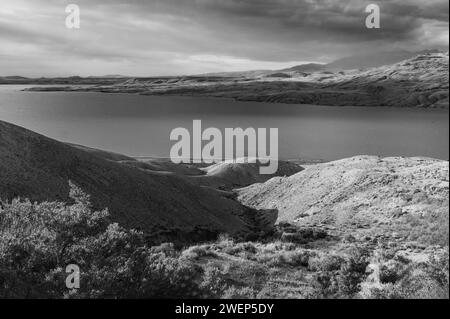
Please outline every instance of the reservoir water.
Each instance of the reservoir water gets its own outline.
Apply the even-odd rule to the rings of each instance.
[[[331,160],[358,155],[402,156],[424,156],[445,159],[449,159],[449,110],[406,109],[379,107],[334,107],[246,102],[239,102],[223,99],[199,98],[75,92],[24,92],[20,90],[27,86],[0,86],[0,120],[16,124],[58,140],[116,152],[132,156],[153,156],[168,157],[172,143],[169,138],[171,130],[177,127],[192,129],[192,120],[197,119],[202,120],[203,128],[216,127],[222,130],[228,127],[279,128],[279,158],[288,159],[301,158]]]

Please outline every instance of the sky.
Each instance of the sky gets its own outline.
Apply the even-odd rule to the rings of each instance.
[[[213,72],[265,69],[279,69],[308,62],[327,63],[339,58],[360,54],[399,50],[418,51],[426,49],[448,50],[449,0],[383,0],[375,1],[353,0],[133,0],[126,1],[120,0],[0,0],[0,75],[20,75],[33,77],[78,75],[82,76],[119,74],[130,76],[148,76],[198,74]],[[365,25],[365,7],[370,3],[378,4],[381,12],[381,24],[379,29],[368,29]],[[72,3],[80,7],[81,24],[79,29],[68,29],[65,24],[67,15],[66,6]]]

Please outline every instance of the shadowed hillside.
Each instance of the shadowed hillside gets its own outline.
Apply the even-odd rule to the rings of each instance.
[[[197,186],[186,179],[172,174],[161,174],[157,172],[147,171],[121,164],[108,159],[117,156],[104,152],[72,146],[50,139],[17,126],[0,121],[0,197],[4,200],[16,197],[29,198],[34,201],[53,200],[68,200],[69,188],[68,181],[70,180],[91,195],[94,208],[109,208],[112,220],[117,221],[126,226],[144,230],[149,236],[176,238],[191,234],[190,239],[195,240],[195,236],[204,237],[212,236],[222,232],[233,234],[248,234],[250,229],[259,229],[257,212],[243,206],[231,199],[223,197],[218,191]]]
[[[89,149],[88,150],[106,158],[118,158],[119,163],[129,166],[141,169],[152,174],[169,175],[175,175],[197,185],[210,187],[222,190],[231,190],[234,188],[247,186],[259,182],[264,182],[274,177],[285,176],[290,176],[303,170],[303,167],[298,164],[291,161],[278,160],[278,168],[275,174],[260,174],[260,169],[261,165],[259,162],[253,163],[249,162],[245,159],[238,161],[229,160],[210,165],[202,163],[188,163],[174,164],[169,158],[142,158],[138,160],[129,158],[125,160],[121,160],[118,155],[102,151]]]

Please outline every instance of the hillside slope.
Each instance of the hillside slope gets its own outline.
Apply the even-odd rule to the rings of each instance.
[[[243,234],[267,225],[258,225],[258,212],[247,208],[233,200],[222,196],[220,192],[200,187],[179,176],[154,173],[125,165],[104,158],[104,153],[81,149],[45,137],[17,126],[0,121],[0,197],[4,200],[18,197],[29,198],[33,201],[54,200],[67,200],[69,190],[68,179],[90,194],[95,208],[101,209],[106,207],[110,209],[112,219],[125,226],[144,230],[149,236],[174,239],[188,236],[193,240],[198,236],[206,236],[224,232],[232,234]]]
[[[400,62],[404,60],[410,59],[416,56],[431,53],[438,53],[438,50],[427,50],[416,52],[405,51],[403,50],[396,51],[389,51],[377,52],[362,54],[358,54],[351,56],[346,57],[339,59],[327,64],[327,69],[338,69],[342,70],[357,69],[363,69],[379,67],[385,65],[394,64]]]
[[[279,78],[269,82],[261,82],[260,87],[264,89],[263,93],[256,93],[257,84],[245,84],[245,93],[235,98],[242,100],[254,100],[266,102],[273,102],[349,106],[380,106],[403,107],[448,108],[449,104],[449,86],[448,82],[449,72],[449,57],[448,53],[427,53],[390,65],[381,66],[365,70],[356,70],[335,72],[325,71],[320,71],[308,73],[288,72],[289,80]]]
[[[204,186],[222,190],[231,190],[234,188],[247,186],[259,182],[264,182],[273,177],[280,176],[290,176],[303,170],[299,164],[287,161],[278,160],[278,168],[276,173],[272,174],[260,174],[260,163],[250,163],[247,161],[235,161],[229,160],[210,165],[201,163],[199,164],[190,163],[173,164],[170,159],[162,158],[154,158],[155,159],[123,160],[119,161],[123,164],[156,174],[173,175],[183,178],[190,182],[200,186]],[[112,155],[106,154],[105,156],[111,157]],[[102,154],[98,150],[97,154]]]
[[[393,105],[405,107],[411,105],[426,107],[448,107],[449,101],[449,86],[448,82],[449,74],[449,55],[440,53],[433,53],[429,54],[421,55],[395,64],[367,70],[354,75],[353,74],[340,76],[338,78],[326,80],[333,87],[340,90],[352,90],[361,89],[372,97],[378,99],[382,105]]]
[[[239,190],[238,198],[243,204],[260,209],[278,209],[278,222],[289,222],[301,225],[325,225],[353,235],[359,232],[381,235],[388,231],[392,231],[403,236],[410,236],[409,223],[417,223],[415,230],[421,232],[427,227],[446,227],[448,236],[449,192],[449,166],[448,161],[420,158],[381,158],[374,156],[360,156],[356,157],[312,166],[288,178],[274,178],[262,184],[255,184]],[[428,229],[427,233],[437,232],[437,229]]]
[[[209,180],[215,181],[220,186],[227,188],[247,186],[259,182],[264,182],[273,177],[280,176],[290,176],[303,170],[303,168],[295,163],[284,161],[278,161],[278,169],[275,174],[267,175],[260,175],[260,163],[242,163],[230,160],[222,162],[200,169],[206,173],[203,177],[198,177],[204,181]]]

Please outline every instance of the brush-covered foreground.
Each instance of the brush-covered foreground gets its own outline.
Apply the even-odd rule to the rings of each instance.
[[[108,211],[94,211],[91,206],[89,196],[72,183],[69,203],[57,202],[32,203],[26,200],[15,199],[11,202],[3,202],[0,207],[0,297],[5,298],[449,298],[449,276],[448,235],[434,239],[424,234],[422,241],[425,245],[404,242],[366,241],[348,237],[342,238],[332,235],[321,229],[305,228],[282,223],[269,235],[252,242],[238,242],[226,236],[220,236],[216,241],[189,247],[177,247],[170,243],[149,247],[143,233],[126,229],[110,221]],[[81,287],[77,290],[68,290],[65,285],[65,266],[76,263],[81,269]],[[446,224],[448,230],[448,218],[433,222]]]

